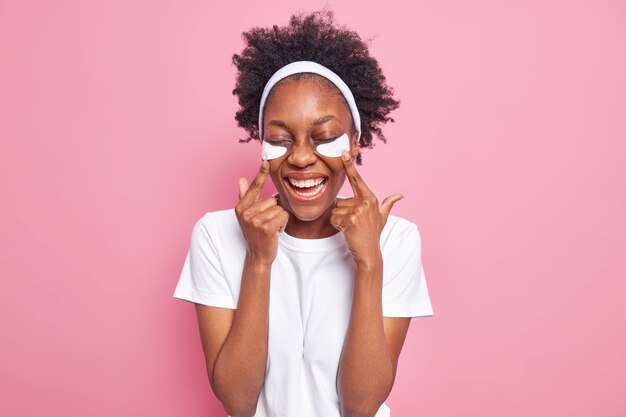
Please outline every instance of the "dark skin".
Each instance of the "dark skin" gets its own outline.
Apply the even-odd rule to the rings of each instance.
[[[320,238],[343,232],[355,263],[355,281],[350,319],[342,352],[337,377],[337,388],[342,416],[373,416],[388,396],[393,386],[399,357],[411,318],[382,317],[382,281],[383,263],[379,243],[380,235],[392,207],[402,196],[397,194],[388,197],[380,204],[357,171],[354,161],[358,152],[357,132],[351,132],[351,114],[343,99],[325,80],[315,76],[296,79],[286,79],[277,85],[265,109],[263,132],[267,141],[288,141],[288,152],[279,158],[264,162],[251,184],[242,177],[239,182],[239,200],[235,212],[248,246],[237,309],[225,309],[195,304],[210,383],[215,393],[231,416],[253,416],[264,381],[267,353],[270,271],[277,252],[279,234],[284,231],[292,236],[302,238]],[[285,177],[307,175],[325,178],[327,184],[320,198],[310,201],[299,201],[289,190]],[[348,132],[351,138],[350,153],[338,158],[322,156],[316,152],[315,145]],[[268,177],[272,178],[279,196],[260,200],[259,196]],[[347,177],[355,196],[337,200],[337,194]]]

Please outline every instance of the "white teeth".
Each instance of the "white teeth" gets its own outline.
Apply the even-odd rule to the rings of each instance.
[[[298,195],[308,198],[312,198],[316,196],[321,193],[322,189],[325,188],[325,180],[327,179],[322,177],[320,178],[304,180],[297,180],[292,178],[288,178],[289,182],[292,186],[291,190]],[[305,193],[304,190],[306,187],[307,191]]]
[[[306,197],[311,197],[315,196],[320,193],[323,188],[324,188],[324,184],[319,184],[319,185],[313,188],[310,189],[313,191],[304,192],[297,190],[294,188],[291,189],[297,194]]]
[[[324,178],[311,179],[305,180],[297,180],[292,178],[288,178],[290,183],[294,186],[300,188],[309,188],[317,186],[323,182],[324,182]]]

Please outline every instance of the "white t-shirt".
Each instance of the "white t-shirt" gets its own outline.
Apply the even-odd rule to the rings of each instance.
[[[341,232],[329,237],[318,239],[299,239],[282,232],[280,236],[277,256],[271,267],[270,287],[268,353],[265,381],[258,400],[255,417],[340,417],[339,399],[336,384],[340,357],[350,316],[354,276],[354,262]],[[205,213],[192,229],[190,247],[173,297],[201,304],[236,309],[246,251],[246,243],[233,209]],[[380,242],[383,260],[382,316],[419,318],[434,315],[421,262],[421,240],[417,225],[403,218],[391,214],[381,234]],[[390,409],[384,402],[375,417],[390,417]]]

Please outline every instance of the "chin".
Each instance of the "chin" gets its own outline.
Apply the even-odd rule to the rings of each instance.
[[[303,201],[293,197],[289,190],[281,190],[279,193],[281,200],[286,204],[284,208],[288,211],[295,217],[301,221],[313,221],[318,219],[323,216],[336,199],[336,195],[332,195],[332,191],[329,189],[324,190],[324,198],[316,199],[313,201]]]
[[[292,214],[297,218],[302,221],[313,221],[319,218],[326,210],[320,210],[311,206],[310,210],[305,207],[299,207],[296,209],[291,209]]]

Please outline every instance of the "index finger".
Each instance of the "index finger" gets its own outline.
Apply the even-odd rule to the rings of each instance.
[[[355,196],[364,196],[373,194],[369,188],[368,188],[354,165],[353,161],[348,152],[344,151],[341,158],[349,181],[352,188]]]
[[[269,174],[269,162],[266,160],[264,160],[261,165],[259,171],[243,196],[240,200],[241,201],[248,204],[251,204],[257,201],[261,191],[264,185]]]

